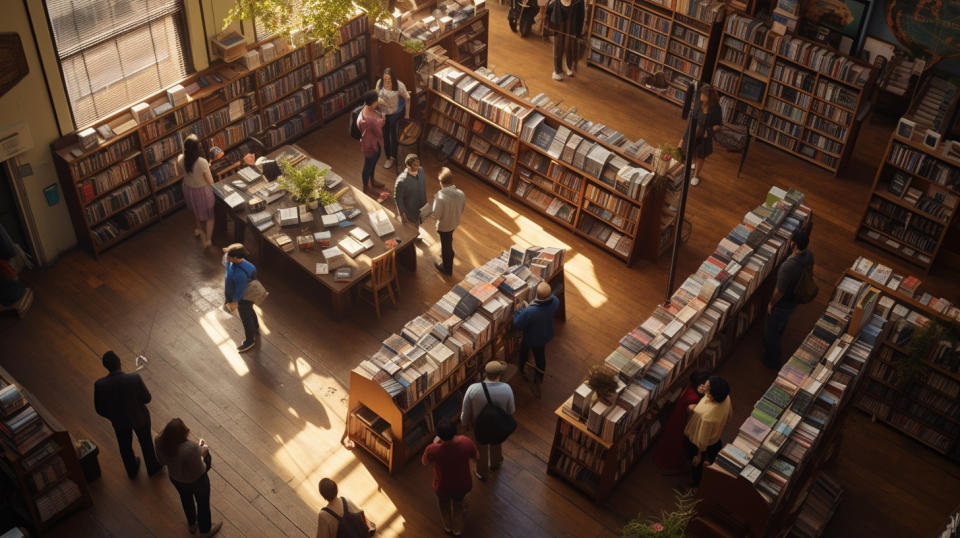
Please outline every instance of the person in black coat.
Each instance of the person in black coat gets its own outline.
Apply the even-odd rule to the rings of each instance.
[[[576,70],[577,61],[581,52],[584,24],[586,18],[584,0],[551,0],[546,9],[547,22],[554,34],[553,51],[554,71],[551,77],[555,80],[563,80],[565,73],[567,77],[573,77]]]
[[[120,358],[112,351],[106,351],[102,357],[103,366],[111,373],[95,382],[94,392],[95,408],[97,413],[111,421],[119,444],[119,450],[129,477],[135,478],[139,470],[141,459],[135,456],[132,447],[132,435],[136,433],[146,463],[148,475],[152,476],[161,470],[163,466],[157,459],[152,438],[150,414],[146,406],[151,400],[151,395],[138,373],[123,373]]]

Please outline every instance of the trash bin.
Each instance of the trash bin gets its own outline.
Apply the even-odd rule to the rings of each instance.
[[[91,440],[81,439],[77,441],[76,452],[80,464],[85,478],[88,483],[93,481],[101,476],[101,471],[98,460],[99,449]]]

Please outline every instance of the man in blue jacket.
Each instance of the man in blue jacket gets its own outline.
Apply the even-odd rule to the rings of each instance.
[[[256,278],[256,269],[254,265],[245,259],[247,255],[245,248],[233,245],[227,253],[227,258],[225,278],[225,308],[231,312],[238,312],[243,325],[244,333],[244,340],[237,348],[237,352],[245,352],[253,348],[259,335],[259,323],[251,301],[243,299],[248,283]]]
[[[540,397],[540,386],[546,366],[545,351],[545,346],[554,337],[553,320],[554,316],[559,307],[559,299],[552,295],[550,285],[542,280],[537,287],[537,298],[531,303],[516,312],[513,319],[513,326],[517,329],[522,331],[523,335],[520,353],[520,370],[523,377],[527,379],[524,368],[529,358],[529,351],[533,352],[536,367],[534,373],[533,391],[536,397]]]

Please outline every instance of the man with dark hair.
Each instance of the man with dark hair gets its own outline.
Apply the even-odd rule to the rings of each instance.
[[[459,226],[465,206],[466,197],[462,190],[455,186],[453,182],[453,172],[448,168],[443,166],[438,175],[438,179],[441,189],[435,194],[432,206],[427,214],[423,215],[424,218],[432,213],[436,218],[436,225],[441,244],[441,262],[434,264],[438,271],[446,275],[452,275],[454,254],[452,238],[454,230]]]
[[[394,196],[396,202],[398,215],[403,222],[409,222],[416,226],[420,225],[420,211],[426,204],[426,194],[425,175],[418,156],[412,153],[406,156],[404,163],[406,168],[398,176],[395,183]]]
[[[163,468],[156,456],[151,431],[150,413],[145,405],[151,401],[151,395],[138,373],[124,373],[121,368],[121,359],[112,351],[106,351],[102,357],[102,362],[109,374],[95,382],[94,392],[95,408],[97,413],[111,421],[116,435],[121,456],[128,475],[131,479],[135,478],[139,470],[141,459],[135,456],[132,447],[133,432],[135,432],[145,459],[148,475],[153,476]]]
[[[327,505],[319,512],[316,538],[337,538],[340,525],[355,525],[359,527],[368,529],[364,534],[368,534],[370,528],[363,511],[352,502],[344,497],[338,497],[338,484],[330,478],[323,478],[319,483],[319,490],[322,497],[327,501]]]
[[[719,376],[711,376],[705,384],[705,394],[695,407],[684,431],[684,443],[687,454],[692,464],[692,487],[698,487],[701,480],[704,460],[712,465],[722,447],[721,435],[732,412],[729,383]]]
[[[813,253],[808,250],[809,236],[805,231],[798,230],[790,240],[791,255],[779,267],[775,289],[767,306],[767,315],[764,328],[764,347],[763,364],[771,369],[777,370],[781,367],[782,359],[782,352],[781,348],[782,336],[787,326],[790,316],[799,303],[793,294],[803,271],[814,263]]]
[[[433,443],[426,448],[421,459],[422,464],[434,463],[433,486],[437,496],[444,530],[450,535],[460,536],[463,530],[463,503],[465,496],[472,488],[470,460],[478,460],[478,449],[468,437],[456,435],[456,427],[446,419],[437,424],[437,434]]]
[[[227,259],[225,277],[225,308],[231,312],[238,312],[244,331],[244,341],[236,347],[238,352],[243,353],[253,348],[256,344],[259,333],[259,323],[252,302],[243,298],[249,282],[256,279],[256,267],[246,259],[247,255],[245,248],[241,245],[234,244],[226,249]]]

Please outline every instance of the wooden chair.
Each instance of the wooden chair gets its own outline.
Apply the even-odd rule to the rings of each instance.
[[[397,306],[397,299],[399,295],[399,284],[396,263],[396,249],[391,249],[372,260],[370,278],[364,282],[359,289],[360,296],[374,305],[378,320],[381,316],[380,303],[381,292],[387,291],[394,306]],[[364,295],[368,292],[373,299],[368,300]]]

